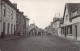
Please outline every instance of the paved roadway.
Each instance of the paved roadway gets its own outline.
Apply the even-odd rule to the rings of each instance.
[[[12,40],[4,41],[0,41],[0,47],[1,51],[80,51],[80,49],[78,45],[76,45],[72,42],[58,37],[54,36],[32,36],[28,38],[18,39],[14,40],[16,39]]]

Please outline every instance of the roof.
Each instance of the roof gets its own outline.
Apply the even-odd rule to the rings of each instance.
[[[31,20],[26,16],[25,16],[26,20]]]
[[[69,13],[76,11],[79,7],[80,9],[80,3],[66,3],[64,11],[64,13],[63,17],[64,17],[66,9],[66,5],[67,6],[69,14],[70,17],[72,15]]]
[[[59,18],[55,17],[53,19],[53,23],[55,23],[55,21]]]
[[[18,12],[16,13],[18,13],[24,16],[25,17],[22,13],[23,12],[18,11],[20,10],[18,9],[8,0],[1,0],[7,3],[9,5],[14,9]]]
[[[63,18],[61,18],[60,21],[61,24],[63,24]]]
[[[68,8],[69,12],[73,12],[79,8],[80,8],[80,3],[66,3]]]
[[[55,22],[60,21],[60,18],[57,18],[55,21]]]
[[[66,5],[69,13],[70,19],[71,17],[71,12],[73,12],[80,8],[80,3],[66,3],[65,6],[64,10],[63,19],[64,20],[65,13],[66,9]]]
[[[18,9],[8,0],[1,0],[7,3],[9,5],[15,9]]]

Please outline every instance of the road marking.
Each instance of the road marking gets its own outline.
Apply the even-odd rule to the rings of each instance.
[[[1,48],[0,50],[1,51]]]

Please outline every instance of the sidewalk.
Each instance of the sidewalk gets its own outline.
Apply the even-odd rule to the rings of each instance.
[[[75,39],[73,39],[63,36],[57,36],[57,37],[70,41],[75,44],[80,45],[80,41]]]
[[[8,37],[1,39],[0,40],[0,41],[7,40],[11,40],[19,38],[23,38],[25,36],[21,35],[23,36],[14,36]]]

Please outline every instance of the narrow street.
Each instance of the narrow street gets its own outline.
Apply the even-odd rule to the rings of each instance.
[[[70,41],[62,39],[58,37],[52,36],[32,36],[28,38],[18,39],[14,40],[16,39],[13,40],[5,41],[0,42],[0,47],[1,51],[80,51],[80,50],[79,46],[76,45]]]

